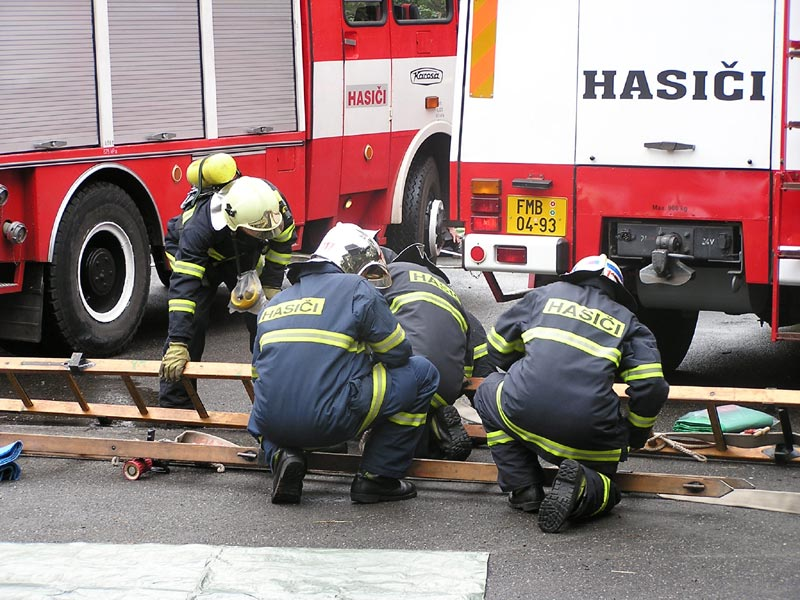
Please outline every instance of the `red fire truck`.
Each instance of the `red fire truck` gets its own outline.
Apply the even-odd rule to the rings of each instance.
[[[192,160],[220,150],[232,154],[243,174],[269,178],[287,195],[304,248],[313,248],[334,221],[345,220],[380,229],[390,246],[423,240],[433,253],[446,208],[457,12],[452,0],[304,0],[142,0],[6,0],[0,4],[0,219],[0,338],[7,344],[48,342],[97,356],[113,354],[130,341],[141,320],[148,296],[152,257],[159,277],[166,282],[169,275],[163,252],[163,230],[190,188],[184,172]]]
[[[772,340],[799,336],[778,328],[800,322],[800,92],[800,20],[800,3],[793,0],[675,0],[668,2],[613,0],[544,2],[535,0],[471,0],[462,2],[456,77],[465,84],[456,91],[451,168],[454,199],[451,216],[465,224],[464,266],[474,271],[530,273],[529,286],[545,285],[583,256],[604,252],[625,269],[627,283],[640,302],[640,316],[656,334],[666,369],[676,369],[690,347],[699,310],[739,314],[754,313],[772,326]],[[488,277],[497,297],[504,297],[494,278]]]

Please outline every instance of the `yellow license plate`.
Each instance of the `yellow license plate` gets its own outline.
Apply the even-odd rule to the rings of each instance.
[[[507,202],[507,232],[532,235],[551,236],[566,236],[567,198],[559,197],[540,197],[509,195]]]

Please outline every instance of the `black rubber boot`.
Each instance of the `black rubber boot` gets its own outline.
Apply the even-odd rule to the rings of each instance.
[[[352,501],[358,503],[373,503],[404,500],[414,498],[417,494],[415,486],[410,482],[404,480],[363,473],[358,473],[352,482],[350,494]]]
[[[454,406],[448,405],[433,411],[430,425],[432,434],[431,444],[437,447],[444,459],[460,461],[466,460],[472,449],[472,442],[462,423],[460,415]]]
[[[532,513],[538,512],[545,496],[542,485],[538,484],[532,484],[532,485],[517,489],[510,493],[508,499],[509,503],[512,508]]]
[[[569,518],[575,514],[584,491],[586,480],[582,466],[574,460],[568,459],[562,462],[555,477],[551,490],[545,497],[540,507],[538,520],[538,524],[541,530],[546,533],[557,533],[564,529]]]
[[[306,462],[304,453],[300,450],[280,448],[273,456],[272,464],[273,486],[271,497],[272,504],[295,504],[300,503],[303,485],[303,479],[306,473]]]

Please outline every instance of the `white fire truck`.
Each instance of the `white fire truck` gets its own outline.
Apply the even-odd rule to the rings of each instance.
[[[0,341],[58,344],[96,357],[116,353],[134,336],[148,298],[151,257],[163,282],[170,276],[163,255],[163,231],[189,189],[184,170],[193,159],[220,151],[232,154],[243,174],[269,178],[287,195],[304,248],[313,248],[330,225],[341,219],[380,229],[392,246],[423,240],[434,253],[446,208],[457,9],[451,0],[302,0],[36,0],[4,0],[0,5],[0,253]]]
[[[800,322],[800,94],[800,34],[800,2],[792,0],[674,0],[668,3],[633,0],[558,1],[520,0],[474,0],[462,1],[456,79],[464,85],[456,91],[453,144],[451,149],[452,217],[465,224],[464,266],[486,273],[497,298],[505,297],[492,272],[529,272],[532,287],[547,284],[583,256],[604,252],[625,269],[627,283],[640,302],[640,316],[656,333],[666,369],[676,369],[690,347],[699,311],[721,311],[732,314],[754,313],[772,326],[772,340],[799,337],[779,327]]]

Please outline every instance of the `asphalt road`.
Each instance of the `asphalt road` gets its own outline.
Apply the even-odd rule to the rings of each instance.
[[[490,553],[486,598],[494,600],[541,598],[651,599],[670,598],[796,598],[800,587],[800,519],[797,515],[672,501],[644,495],[627,495],[611,516],[555,535],[542,534],[532,516],[510,510],[496,485],[419,481],[417,500],[373,506],[352,505],[349,500],[349,478],[308,476],[301,506],[274,506],[269,503],[270,476],[257,472],[229,470],[222,474],[194,467],[176,467],[167,475],[153,474],[137,482],[127,482],[111,463],[21,457],[23,475],[20,481],[0,484],[0,542],[202,543],[219,545],[465,551]],[[729,316],[703,313],[697,335],[685,361],[670,383],[685,385],[800,388],[800,345],[770,343],[768,327],[761,328],[753,316]],[[687,459],[633,457],[623,468],[634,471],[713,475],[744,478],[760,489],[800,492],[800,471],[797,467],[718,462],[700,463]],[[245,328],[227,314],[225,293],[220,293],[207,343],[205,361],[249,362]],[[144,439],[145,429],[125,422],[104,428],[95,423],[51,421],[45,428],[8,415],[0,415],[0,431],[46,431],[68,435],[93,435]],[[121,357],[158,359],[166,325],[166,294],[156,278],[142,331]],[[488,328],[504,307],[493,302],[486,283],[454,267],[446,269],[464,302]],[[211,409],[246,410],[247,401],[241,390],[221,382],[201,382],[200,393]],[[65,385],[39,379],[26,382],[35,397],[68,398],[69,392]],[[126,395],[108,382],[90,386],[91,400],[115,402]],[[671,430],[674,419],[688,407],[667,406],[656,425],[656,431]],[[139,385],[154,398],[158,383],[140,377]],[[222,434],[243,445],[253,443],[244,433]],[[487,449],[477,448],[469,460],[490,461]],[[157,438],[174,438],[181,429],[158,429]]]

